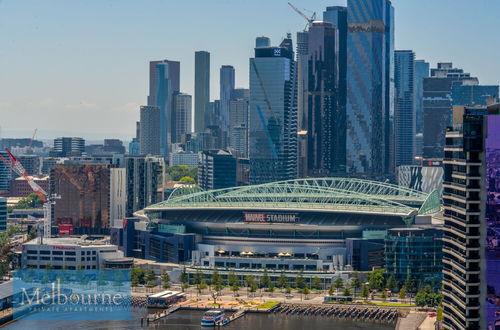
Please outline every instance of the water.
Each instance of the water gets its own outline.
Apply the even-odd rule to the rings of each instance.
[[[310,330],[323,329],[360,330],[394,330],[396,326],[370,323],[362,323],[345,320],[334,319],[329,317],[317,316],[308,316],[273,314],[260,314],[248,313],[243,317],[223,327],[223,329],[244,330],[299,330],[306,329]],[[20,320],[8,325],[4,329],[54,330],[97,329],[140,329],[140,317],[147,315],[147,310],[134,310],[134,319],[130,321],[40,321]],[[194,329],[200,329],[200,320],[203,314],[203,311],[178,311],[166,318],[151,324],[150,328],[161,329],[175,330]]]

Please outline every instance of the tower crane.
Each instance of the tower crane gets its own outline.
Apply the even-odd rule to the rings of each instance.
[[[10,159],[6,159],[0,155],[0,160],[4,163],[16,173],[24,178],[32,189],[44,203],[43,207],[44,209],[43,234],[44,237],[50,237],[51,233],[51,208],[54,203],[55,205],[55,199],[61,198],[55,195],[51,196],[33,180],[33,177],[29,176],[25,169],[16,157],[7,149],[5,149]]]
[[[313,12],[313,13],[310,18],[307,16],[300,10],[291,3],[289,1],[288,4],[291,8],[308,22],[309,23],[305,26],[309,28],[316,19],[316,12]]]

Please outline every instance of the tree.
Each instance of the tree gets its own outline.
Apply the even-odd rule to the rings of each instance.
[[[161,277],[162,285],[163,289],[167,289],[171,287],[171,280],[169,274],[166,272],[164,272]]]
[[[200,270],[197,270],[194,276],[194,283],[196,284],[200,284],[203,279],[203,276]]]
[[[270,287],[271,285],[271,280],[268,274],[268,272],[266,268],[265,268],[262,276],[260,280],[260,285],[261,287],[266,289]]]
[[[409,272],[403,286],[406,290],[406,291],[410,293],[414,293],[416,292],[413,278]]]
[[[194,184],[196,183],[194,179],[192,177],[188,176],[183,176],[185,177],[182,177],[179,181],[183,183],[190,184]]]
[[[361,295],[366,301],[368,298],[370,293],[367,285],[365,284],[363,284],[361,288]]]
[[[292,290],[291,291],[291,287],[287,284],[286,289],[285,287],[285,292],[286,294],[290,294]]]
[[[404,299],[406,298],[407,290],[404,286],[400,291],[399,293],[399,297],[400,299]]]
[[[145,284],[146,280],[145,279],[145,272],[143,269],[139,268],[133,268],[131,272],[131,283],[134,287],[140,284]]]
[[[312,288],[316,289],[317,290],[321,290],[323,287],[323,285],[320,279],[316,276],[314,276],[312,280],[312,285],[311,283]]]
[[[351,291],[349,287],[349,285],[345,285],[343,291],[342,295],[346,297],[348,297],[352,295]]]
[[[195,182],[197,178],[198,171],[196,167],[190,167],[186,165],[176,165],[178,166],[167,167],[166,171],[171,181],[179,181],[184,177],[188,177],[192,178]]]
[[[384,302],[387,298],[387,293],[385,289],[383,289],[381,293],[380,298],[384,300]]]
[[[301,292],[304,296],[306,300],[307,298],[307,297],[310,292],[310,291],[307,287],[303,287],[305,288],[301,289]]]
[[[335,288],[334,283],[331,283],[329,287],[328,293],[330,296],[334,295],[335,291]]]
[[[382,290],[384,287],[384,274],[385,270],[383,269],[375,269],[368,274],[368,280],[370,288],[370,289],[375,290]]]
[[[344,283],[342,278],[340,277],[338,277],[334,282],[334,286],[337,290],[337,294],[339,293],[340,289],[342,289],[344,287]]]
[[[204,278],[201,278],[200,282],[196,285],[198,294],[201,294],[203,290],[207,287],[207,284]]]
[[[188,286],[188,282],[189,282],[188,276],[186,270],[186,268],[184,267],[179,277],[179,280],[182,284],[181,288],[184,293],[185,288],[189,287]]]
[[[360,278],[359,280],[359,275],[356,271],[356,274],[355,272],[351,281],[351,285],[353,289],[354,294],[354,298],[356,297],[357,289],[358,291],[361,287],[361,283],[362,285]]]
[[[145,275],[146,285],[147,287],[152,288],[156,286],[156,276],[153,270],[148,270]]]
[[[211,280],[211,284],[214,291],[218,292],[222,290],[222,279],[220,275],[217,270],[215,270],[212,275]]]
[[[394,275],[392,274],[391,274],[388,279],[386,285],[387,289],[388,289],[392,292],[396,292],[398,288],[398,282],[396,280]]]
[[[415,301],[416,305],[421,307],[426,306],[434,307],[439,306],[442,302],[442,298],[443,298],[441,293],[434,293],[431,287],[429,286],[425,286],[424,288],[418,291],[415,297]]]
[[[22,198],[13,208],[14,209],[28,209],[39,208],[43,207],[43,203],[44,203],[36,193],[31,193],[26,197]]]
[[[251,290],[256,286],[254,277],[251,275],[247,275],[245,279],[245,283],[247,287],[247,291],[254,292],[257,290]]]
[[[295,279],[295,287],[299,289],[303,289],[305,286],[305,280],[303,276],[303,271],[301,270],[298,275]]]
[[[283,271],[282,271],[278,279],[277,284],[281,289],[284,289],[288,284],[288,279],[284,273]]]

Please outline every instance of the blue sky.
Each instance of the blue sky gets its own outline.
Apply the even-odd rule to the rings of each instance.
[[[235,65],[237,86],[248,87],[248,58],[252,56],[254,39],[258,35],[268,35],[276,45],[287,32],[294,34],[305,27],[305,21],[288,7],[287,0],[21,0],[0,0],[0,116],[1,136],[29,136],[37,127],[40,139],[65,134],[78,135],[93,139],[108,137],[131,138],[139,115],[138,107],[146,102],[148,87],[148,61],[164,58],[181,61],[181,91],[193,94],[194,50],[206,50],[211,52],[211,99],[218,97],[218,70],[222,64]],[[392,0],[396,13],[396,49],[413,49],[418,57],[430,61],[433,67],[437,61],[449,61],[479,77],[481,84],[498,84],[500,80],[500,49],[498,21],[500,0]],[[329,5],[344,5],[346,0],[292,0],[297,7],[317,12],[319,19],[324,8]]]

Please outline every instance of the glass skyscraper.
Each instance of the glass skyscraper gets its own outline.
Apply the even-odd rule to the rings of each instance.
[[[499,85],[462,85],[460,86],[452,86],[451,96],[452,100],[452,105],[465,106],[486,106],[489,99],[497,99],[499,96]]]
[[[255,184],[278,181],[295,178],[297,174],[296,166],[297,162],[297,121],[295,83],[295,61],[290,38],[286,38],[279,47],[255,48],[255,57],[250,59],[250,82],[249,123],[250,131],[249,135],[250,183]]]
[[[229,65],[223,65],[220,69],[220,103],[219,124],[226,135],[228,135],[230,123],[229,116],[229,109],[232,92],[235,87],[235,70],[233,66]]]
[[[347,169],[350,174],[372,177],[386,176],[392,172],[391,156],[393,156],[391,151],[392,123],[394,113],[393,104],[393,83],[394,15],[393,7],[389,0],[348,0],[347,71]]]
[[[210,53],[206,51],[197,51],[195,54],[195,82],[194,99],[195,106],[194,114],[195,120],[194,131],[198,133],[204,131],[206,127],[205,120],[205,114],[209,105],[210,97]]]
[[[394,127],[395,138],[394,142],[395,154],[395,166],[406,165],[410,165],[414,163],[415,149],[416,122],[415,101],[415,90],[414,61],[415,55],[413,51],[407,50],[399,50],[395,52],[395,89],[396,93],[395,104]]]
[[[430,64],[422,60],[415,60],[415,68],[414,72],[415,80],[415,101],[416,123],[416,133],[423,133],[423,79],[429,77],[430,68]],[[421,155],[421,151],[417,150],[417,154]]]

